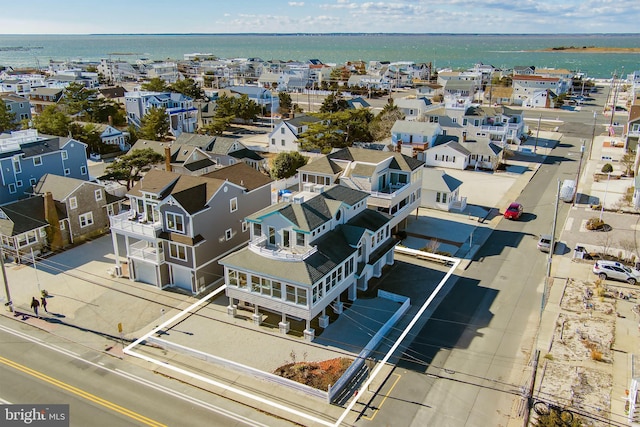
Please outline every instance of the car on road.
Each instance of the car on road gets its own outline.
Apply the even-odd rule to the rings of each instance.
[[[539,239],[537,244],[537,248],[542,252],[548,253],[550,249],[551,245],[551,235],[541,235]],[[558,242],[554,242],[554,247],[556,243]]]
[[[523,211],[523,207],[520,203],[514,202],[509,205],[504,214],[504,218],[508,219],[513,220],[519,219],[522,215]]]
[[[632,269],[619,262],[614,261],[598,260],[593,267],[593,273],[603,280],[610,279],[624,281],[634,286],[640,279],[640,271]]]

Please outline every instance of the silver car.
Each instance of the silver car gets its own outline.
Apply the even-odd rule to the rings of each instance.
[[[598,260],[593,267],[593,273],[597,275],[600,279],[605,280],[609,278],[614,280],[625,281],[634,286],[640,279],[640,271],[632,269],[618,262],[612,261],[608,261]]]

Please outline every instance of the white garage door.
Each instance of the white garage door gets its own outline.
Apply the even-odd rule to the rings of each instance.
[[[157,286],[156,269],[154,265],[146,263],[140,262],[135,262],[134,268],[135,270],[135,279],[140,282],[147,283],[152,285]]]
[[[190,269],[179,268],[174,266],[172,269],[172,273],[173,285],[179,288],[184,289],[192,293],[192,274]]]

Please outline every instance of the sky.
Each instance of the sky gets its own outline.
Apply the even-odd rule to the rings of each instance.
[[[59,3],[48,0],[31,0],[25,5],[15,0],[2,5],[0,20],[0,34],[134,34],[181,33],[462,33],[537,34],[574,33],[640,33],[640,0],[405,0],[383,1],[348,0],[185,0],[65,0]]]

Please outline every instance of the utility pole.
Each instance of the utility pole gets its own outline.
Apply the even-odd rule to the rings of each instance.
[[[576,179],[576,188],[574,196],[572,202],[574,207],[575,205],[577,200],[578,194],[579,181],[581,172],[583,157],[585,149],[585,140],[583,139],[581,140],[582,144],[580,148],[580,157],[579,162]]]
[[[592,151],[595,140],[595,137],[596,121],[597,114],[594,110],[593,115],[593,119],[594,119],[593,123],[592,134],[592,138],[591,143],[589,149],[589,160],[591,160]]]
[[[539,117],[536,134],[534,145],[534,154],[536,154],[537,150],[538,139],[540,127],[541,119],[541,115],[540,113]]]
[[[13,312],[13,307],[8,284],[7,275],[4,262],[4,252],[1,248],[0,251],[0,267],[2,271],[4,284],[5,293],[7,301],[5,304],[10,312]]]
[[[555,202],[554,217],[552,227],[549,253],[547,263],[547,268],[544,288],[544,292],[542,298],[542,300],[541,313],[546,303],[546,298],[551,278],[551,272],[552,260],[555,249],[555,237],[557,218],[558,212],[559,196],[561,185],[561,181],[558,179],[557,190],[555,197]]]

